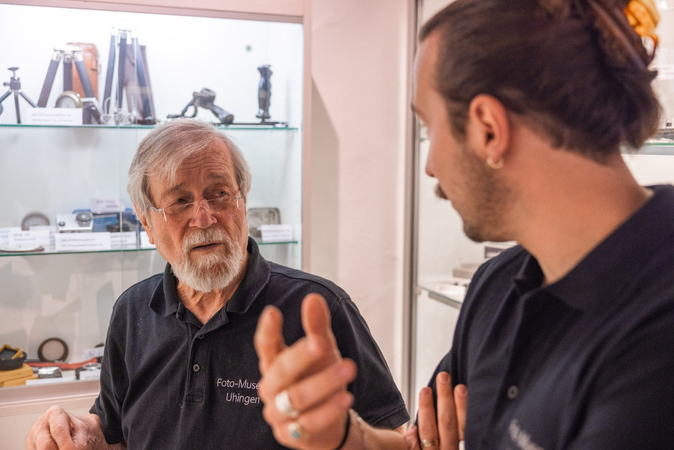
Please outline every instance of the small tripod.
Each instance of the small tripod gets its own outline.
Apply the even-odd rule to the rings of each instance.
[[[10,94],[14,94],[16,113],[17,123],[21,124],[20,110],[19,105],[19,95],[30,104],[34,109],[38,106],[21,91],[21,85],[20,78],[16,77],[16,72],[18,69],[18,67],[11,67],[7,69],[13,72],[9,83],[3,81],[3,86],[9,86],[9,90],[4,94],[0,98],[0,114],[2,114],[3,108],[1,104]]]
[[[66,45],[53,48],[55,49],[49,64],[48,70],[38,102],[39,107],[46,107],[60,61],[63,60],[64,74],[63,81],[64,87],[64,91],[72,91],[73,86],[72,69],[72,63],[74,60],[86,98],[95,98],[95,94],[84,62],[82,52],[78,46]]]

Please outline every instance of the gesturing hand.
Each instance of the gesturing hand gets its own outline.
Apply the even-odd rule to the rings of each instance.
[[[409,450],[420,450],[420,448],[427,448],[435,450],[464,450],[460,444],[463,440],[466,416],[467,392],[465,385],[459,385],[452,391],[451,381],[448,373],[440,372],[436,378],[437,404],[437,414],[434,406],[432,389],[428,387],[422,389],[419,396],[418,427],[413,425],[408,428],[405,437]]]
[[[302,323],[306,336],[289,347],[285,345],[282,333],[282,315],[277,308],[270,306],[264,310],[259,320],[254,340],[262,376],[258,393],[264,404],[264,418],[272,428],[275,437],[282,445],[298,449],[335,449],[344,436],[349,409],[353,402],[352,396],[345,388],[355,378],[356,368],[353,361],[341,358],[331,327],[329,310],[323,297],[317,294],[310,294],[302,302]]]

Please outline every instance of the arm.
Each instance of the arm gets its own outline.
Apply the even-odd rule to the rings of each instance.
[[[60,407],[53,406],[34,423],[29,432],[26,442],[26,450],[123,450],[127,448],[124,444],[108,445],[104,438],[99,417],[95,413],[79,418],[67,412]]]
[[[373,428],[350,410],[354,398],[345,388],[356,376],[356,366],[351,360],[343,359],[339,353],[330,325],[330,315],[324,300],[318,295],[308,295],[302,304],[302,321],[306,336],[287,348],[282,337],[282,314],[274,308],[267,308],[260,317],[255,338],[255,345],[260,361],[261,379],[259,393],[264,405],[264,417],[273,429],[275,438],[283,445],[298,449],[320,449],[335,450],[342,440],[349,420],[348,435],[341,450],[360,449],[407,449],[408,445],[400,428],[394,431]],[[276,397],[283,391],[287,392],[290,405],[298,414],[292,417],[277,408]],[[444,401],[438,404],[442,411],[450,404]],[[451,384],[447,383],[448,388],[451,394]],[[434,411],[431,398],[430,408]]]

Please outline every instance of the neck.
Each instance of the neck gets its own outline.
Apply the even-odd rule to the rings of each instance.
[[[193,313],[202,324],[204,324],[227,304],[238,288],[246,273],[248,262],[248,255],[246,251],[246,257],[237,275],[228,286],[222,289],[215,290],[208,292],[203,292],[195,290],[179,280],[177,286],[178,296],[185,307]]]
[[[510,222],[516,224],[513,228],[515,239],[537,259],[545,276],[545,283],[555,282],[572,270],[582,259],[632,215],[650,198],[652,192],[639,186],[619,154],[614,155],[606,164],[601,164],[575,153],[565,150],[548,148],[542,151],[542,157],[532,156],[530,151],[522,157],[529,158],[527,162],[521,161],[526,167],[520,167],[518,180],[511,180],[517,184],[518,200],[510,215]]]

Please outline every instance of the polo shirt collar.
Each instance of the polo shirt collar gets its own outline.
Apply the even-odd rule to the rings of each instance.
[[[638,210],[603,241],[599,244],[564,277],[552,284],[541,287],[540,291],[550,294],[575,308],[585,312],[599,312],[624,296],[630,283],[632,283],[638,270],[644,268],[661,247],[674,238],[674,186],[669,185],[649,186],[654,195]],[[522,293],[534,288],[534,283],[542,283],[542,272],[538,263],[532,255],[528,255],[515,281],[516,288]]]
[[[259,253],[259,249],[255,241],[249,236],[247,248],[249,255],[248,266],[244,277],[235,293],[225,306],[225,311],[235,313],[242,314],[246,312],[260,293],[269,282],[271,270],[268,263]],[[149,303],[149,307],[156,313],[164,317],[177,313],[180,302],[177,290],[177,280],[168,262],[164,271],[163,282],[158,284]],[[216,315],[222,316],[222,311]]]

